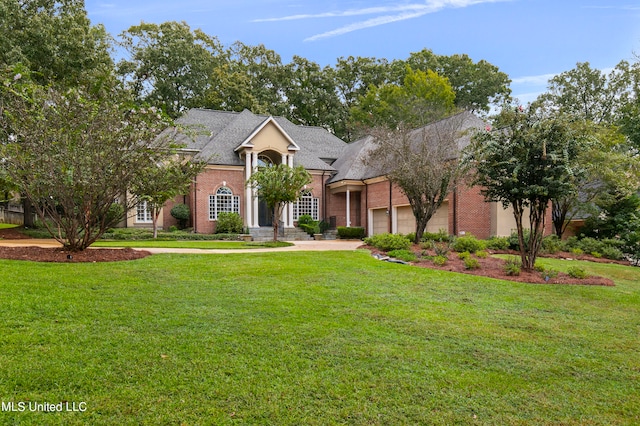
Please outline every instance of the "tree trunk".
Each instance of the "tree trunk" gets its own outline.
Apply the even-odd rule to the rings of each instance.
[[[34,226],[33,213],[33,207],[28,197],[24,197],[23,200],[23,211],[24,216],[23,220],[24,224],[24,227],[31,228],[35,227]]]
[[[154,207],[152,208],[153,228],[153,239],[157,239],[157,223],[161,209]]]

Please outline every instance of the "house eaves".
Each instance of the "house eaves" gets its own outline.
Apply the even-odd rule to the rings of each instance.
[[[290,151],[299,151],[300,148],[295,142],[273,117],[274,116],[270,116],[260,124],[234,151],[237,152],[242,150],[246,148],[253,148],[252,139],[270,123],[274,124],[278,130],[285,138],[289,144],[288,149]]]

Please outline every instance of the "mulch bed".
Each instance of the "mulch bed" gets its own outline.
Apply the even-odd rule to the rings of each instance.
[[[0,258],[4,259],[19,260],[25,260],[39,262],[62,262],[66,263],[89,262],[102,262],[125,261],[140,259],[152,254],[147,251],[135,250],[130,248],[118,249],[98,248],[100,249],[88,249],[81,252],[69,252],[64,250],[59,247],[53,248],[31,247],[0,247]],[[11,228],[7,229],[0,229],[0,238],[7,240],[26,240],[32,238],[22,233],[18,228]]]
[[[411,262],[411,265],[427,268],[481,276],[512,281],[536,284],[592,285],[609,286],[615,286],[614,282],[610,279],[598,276],[590,276],[584,279],[579,279],[571,277],[567,274],[559,272],[557,276],[546,280],[542,273],[535,271],[531,272],[521,271],[520,276],[508,276],[504,271],[505,260],[499,258],[495,258],[490,256],[484,259],[477,258],[481,268],[470,270],[466,269],[463,260],[459,259],[457,252],[450,252],[448,256],[448,262],[443,266],[435,265],[431,260],[419,260],[415,262]],[[578,258],[568,253],[557,253],[551,257],[565,259],[574,259],[603,262],[624,264],[628,265],[628,262],[618,262],[605,259],[600,259],[589,256],[579,256]],[[489,255],[494,254],[510,254],[519,257],[519,253],[511,251],[499,252],[488,250]],[[414,245],[413,250],[419,259],[422,251],[419,245]],[[373,253],[382,253],[378,250],[369,246],[364,246]],[[435,253],[427,253],[431,255],[435,255]]]
[[[71,252],[65,251],[60,248],[24,247],[0,247],[0,258],[4,259],[19,260],[25,260],[39,262],[63,262],[67,263],[88,262],[102,262],[125,261],[140,259],[152,254],[147,251],[134,250],[130,248],[116,249],[88,249],[81,252]]]

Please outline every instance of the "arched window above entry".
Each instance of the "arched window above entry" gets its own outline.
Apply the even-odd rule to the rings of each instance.
[[[270,157],[269,157],[265,155],[259,155],[258,158],[258,167],[270,167],[274,164]]]
[[[209,220],[217,220],[219,213],[226,212],[240,213],[240,197],[236,195],[235,196],[230,188],[223,186],[218,189],[215,195],[209,195]]]

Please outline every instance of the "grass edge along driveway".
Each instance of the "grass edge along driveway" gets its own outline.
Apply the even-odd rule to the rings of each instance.
[[[86,412],[0,412],[0,424],[291,424],[576,424],[637,424],[640,420],[640,356],[637,342],[640,329],[640,269],[610,265],[598,269],[615,276],[617,287],[530,285],[379,262],[366,252],[292,252],[213,255],[157,255],[137,261],[96,264],[51,264],[0,260],[0,396],[2,402],[85,403]]]

